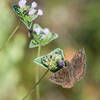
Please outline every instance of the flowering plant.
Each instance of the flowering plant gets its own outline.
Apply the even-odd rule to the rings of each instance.
[[[50,42],[58,37],[59,36],[55,33],[53,33],[47,28],[42,29],[44,28],[40,28],[42,27],[38,24],[34,24],[33,29],[33,38],[30,43],[29,48],[32,48],[40,46],[44,46]]]
[[[36,100],[40,100],[40,98],[39,85],[38,85],[39,83],[45,76],[49,70],[53,72],[55,72],[61,68],[62,60],[64,59],[62,50],[61,49],[57,49],[51,53],[46,57],[47,56],[41,57],[38,56],[40,56],[41,46],[44,46],[53,40],[59,37],[58,36],[56,33],[52,33],[48,28],[44,28],[44,29],[38,24],[34,24],[33,27],[32,31],[31,30],[33,20],[35,20],[38,16],[42,16],[43,15],[43,11],[42,10],[37,8],[37,4],[36,2],[32,2],[31,6],[26,4],[28,2],[25,0],[20,0],[18,3],[18,4],[13,5],[13,8],[15,12],[20,19],[26,26],[31,34],[31,31],[33,36],[33,38],[30,43],[29,46],[29,48],[33,48],[38,47],[37,53],[37,57],[38,57],[40,58],[35,59],[34,61],[39,64],[48,69],[40,79],[39,78],[39,67],[36,67],[36,82],[31,91],[36,87]],[[29,96],[30,92],[22,99],[24,100]],[[52,59],[50,58],[52,55]],[[16,32],[15,30],[14,33]],[[50,63],[49,61],[50,59]]]
[[[56,49],[50,53],[44,56],[39,57],[33,60],[36,64],[38,64],[43,67],[51,71],[51,72],[55,72],[62,68],[64,65],[64,59],[63,50],[59,48]]]
[[[37,9],[37,3],[35,2],[32,3],[30,7],[30,5],[26,5],[27,1],[25,0],[20,0],[18,3],[18,4],[13,5],[14,10],[17,15],[19,16],[21,21],[25,24],[28,29],[30,29],[32,25],[32,21],[36,19],[38,16],[42,16],[43,15],[43,11],[41,9]]]

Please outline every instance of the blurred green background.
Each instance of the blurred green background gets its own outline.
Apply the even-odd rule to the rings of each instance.
[[[35,2],[37,2],[40,8],[44,10],[44,16],[38,18],[34,23],[38,23],[43,27],[49,27],[50,30],[59,34],[59,38],[51,43],[44,47],[42,47],[41,54],[42,55],[46,54],[55,49],[56,48],[61,48],[64,50],[65,58],[70,60],[75,52],[76,51],[80,48],[85,48],[87,57],[87,70],[85,78],[79,82],[76,82],[76,83],[73,88],[69,89],[64,89],[61,87],[51,83],[48,79],[48,74],[40,84],[40,88],[41,100],[100,100],[100,0],[38,0]],[[33,49],[29,49],[28,47],[30,40],[27,35],[27,29],[24,24],[21,24],[19,29],[18,29],[16,33],[6,46],[0,53],[0,100],[21,100],[21,99],[30,89],[34,83],[35,81],[35,71],[36,65],[32,61],[35,57],[36,59],[37,48]],[[18,0],[0,0],[0,48],[5,42],[9,36],[20,21],[18,17],[15,14],[12,8],[13,4],[18,2]],[[36,95],[35,90],[30,97],[26,100],[36,100]],[[43,76],[42,75],[45,71],[46,70],[39,66],[40,70],[40,76]],[[29,5],[30,4],[34,1],[28,0]]]

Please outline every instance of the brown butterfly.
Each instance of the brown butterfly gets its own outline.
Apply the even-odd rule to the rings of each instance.
[[[86,59],[85,50],[84,49],[80,49],[75,55],[70,62],[66,60],[65,62],[64,60],[64,65],[62,69],[58,70],[57,72],[53,74],[54,75],[50,77],[50,81],[56,84],[60,85],[64,88],[69,88],[73,87],[75,80],[79,81],[80,80],[85,76],[86,68]]]

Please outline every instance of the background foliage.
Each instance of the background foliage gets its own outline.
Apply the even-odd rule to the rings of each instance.
[[[66,59],[70,60],[73,56],[76,50],[77,50],[84,47],[86,51],[87,59],[87,70],[85,78],[79,82],[78,81],[72,89],[63,89],[62,87],[55,85],[48,81],[48,77],[49,75],[41,82],[40,86],[41,86],[40,90],[41,94],[41,100],[99,100],[100,98],[100,10],[99,12],[100,6],[100,0],[38,0],[35,2],[38,2],[40,6],[44,11],[44,16],[43,16],[35,21],[35,23],[39,23],[44,27],[50,27],[50,30],[54,31],[55,33],[59,33],[59,38],[48,45],[44,47],[42,47],[42,50],[41,55],[46,54],[50,52],[56,48],[60,48],[64,49],[65,59]],[[36,56],[37,48],[33,49],[29,49],[28,47],[30,40],[27,35],[27,29],[22,23],[20,27],[20,28],[4,49],[0,53],[0,100],[18,100],[22,98],[28,91],[32,86],[34,82],[35,74],[35,65],[32,61]],[[9,36],[13,30],[19,22],[19,20],[12,9],[12,4],[18,2],[18,0],[0,0],[0,47],[2,46]],[[33,92],[33,93],[29,99],[30,100],[35,100],[35,92]],[[44,69],[40,67],[40,75],[44,74],[45,69]],[[28,0],[29,5],[32,1],[33,0]]]

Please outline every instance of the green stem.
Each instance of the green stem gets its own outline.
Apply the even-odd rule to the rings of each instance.
[[[18,29],[20,25],[19,23],[15,28],[12,33],[8,38],[6,41],[0,49],[1,52],[5,46],[6,46],[10,39],[11,39]]]
[[[40,100],[40,90],[39,85],[37,85],[36,90],[36,100]],[[39,68],[40,67],[36,66],[36,82],[40,81],[39,80]],[[38,50],[37,57],[41,56],[40,55],[41,47],[39,45]]]
[[[37,87],[42,80],[47,74],[49,71],[48,69],[41,77],[33,86],[30,91],[26,94],[22,100],[24,100],[32,93],[35,88],[36,87]]]

